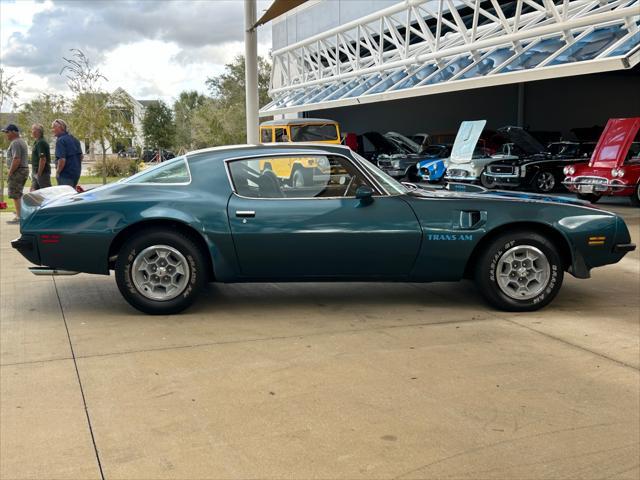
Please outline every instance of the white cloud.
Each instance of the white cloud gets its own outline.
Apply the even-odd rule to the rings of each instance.
[[[59,72],[64,65],[63,56],[68,56],[70,48],[81,48],[108,79],[107,89],[123,88],[137,98],[160,98],[170,103],[182,90],[193,89],[204,93],[206,78],[223,72],[225,62],[230,62],[236,55],[244,53],[243,34],[243,13],[241,1],[190,1],[178,0],[151,2],[120,0],[116,2],[99,0],[87,2],[52,1],[38,2],[23,0],[13,2],[3,0],[0,4],[1,27],[0,42],[0,62],[7,73],[16,75],[19,80],[19,100],[24,103],[42,92],[67,93],[66,80]],[[270,26],[259,29],[259,51],[261,55],[268,55],[271,37]],[[259,13],[271,0],[258,0]]]

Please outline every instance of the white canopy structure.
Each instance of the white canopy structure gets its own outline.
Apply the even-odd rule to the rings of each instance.
[[[478,88],[631,68],[640,62],[640,0],[603,1],[599,0],[515,0],[507,2],[495,0],[405,0],[392,6],[274,51],[270,94],[274,100],[259,111],[261,116],[316,110]]]

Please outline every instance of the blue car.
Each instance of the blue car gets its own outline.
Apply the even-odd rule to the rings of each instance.
[[[449,157],[451,152],[450,146],[437,144],[435,145],[430,145],[421,152],[426,158],[418,163],[417,166],[418,175],[423,181],[431,183],[437,183],[442,180],[446,171],[445,159]]]
[[[588,278],[592,268],[615,263],[634,247],[623,218],[576,200],[501,192],[499,196],[479,186],[460,185],[477,191],[430,190],[397,182],[346,146],[289,144],[226,147],[196,151],[162,163],[119,182],[80,193],[65,185],[47,188],[24,194],[20,222],[21,235],[11,245],[36,266],[31,270],[39,275],[84,273],[114,275],[121,294],[133,307],[150,314],[175,314],[192,304],[207,282],[252,282],[385,281],[424,282],[474,279],[480,293],[495,307],[510,311],[531,311],[544,307],[557,295],[566,272],[578,278]],[[295,185],[277,173],[301,158],[315,167],[309,184]]]

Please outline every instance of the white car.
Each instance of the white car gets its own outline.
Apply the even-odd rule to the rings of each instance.
[[[517,156],[506,155],[502,154],[494,156],[488,155],[483,148],[477,146],[480,136],[486,124],[486,120],[480,120],[476,121],[463,121],[459,129],[452,150],[450,157],[445,160],[445,165],[447,169],[445,175],[445,181],[452,182],[457,182],[476,183],[480,182],[481,176],[487,165],[498,160],[517,159]]]

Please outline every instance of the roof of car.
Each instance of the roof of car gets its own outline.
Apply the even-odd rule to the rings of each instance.
[[[279,143],[255,144],[247,144],[231,145],[207,148],[188,152],[186,155],[191,158],[205,155],[202,154],[220,153],[219,159],[225,159],[238,156],[247,156],[258,155],[262,153],[276,153],[281,152],[285,153],[292,150],[324,150],[328,151],[345,150],[350,150],[350,148],[344,145],[332,144],[324,144],[301,142],[283,142]]]
[[[338,123],[334,120],[314,118],[286,118],[284,119],[267,121],[260,124],[260,126],[271,126],[294,125],[301,125],[323,123]]]

